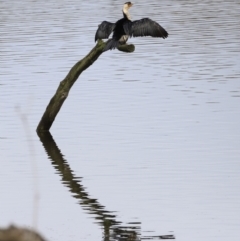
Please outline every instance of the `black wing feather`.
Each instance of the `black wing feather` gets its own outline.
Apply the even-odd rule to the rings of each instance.
[[[143,19],[131,22],[131,21],[128,22],[123,26],[126,33],[127,34],[131,37],[133,36],[134,37],[149,36],[156,37],[167,38],[168,36],[168,35],[167,31],[156,22],[148,18],[143,18]]]
[[[115,23],[111,23],[106,21],[103,21],[99,26],[97,32],[96,30],[95,38],[95,42],[99,39],[104,39],[108,38],[110,34],[111,34],[115,27]]]

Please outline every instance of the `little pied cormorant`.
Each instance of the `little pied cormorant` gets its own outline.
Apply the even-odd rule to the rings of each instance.
[[[96,32],[95,37],[95,43],[99,39],[107,39],[113,31],[113,37],[107,41],[104,51],[111,50],[117,48],[118,46],[126,43],[129,37],[133,37],[148,36],[165,38],[169,37],[167,31],[156,22],[148,18],[144,18],[136,21],[131,21],[129,11],[128,13],[129,8],[133,5],[131,2],[126,2],[123,7],[123,18],[119,20],[115,23],[111,23],[107,21],[103,21],[99,26]]]

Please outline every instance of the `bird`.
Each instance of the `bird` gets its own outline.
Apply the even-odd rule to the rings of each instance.
[[[108,39],[112,32],[113,33],[112,38],[107,41],[105,47],[103,51],[112,50],[119,47],[119,46],[127,43],[129,37],[139,37],[146,36],[159,37],[164,39],[168,37],[168,32],[161,26],[156,22],[148,18],[143,18],[139,20],[132,21],[129,13],[129,9],[134,5],[130,2],[126,2],[123,6],[122,13],[123,11],[123,18],[119,19],[117,22],[113,23],[106,21],[104,21],[99,25],[95,35],[95,42],[100,39]]]

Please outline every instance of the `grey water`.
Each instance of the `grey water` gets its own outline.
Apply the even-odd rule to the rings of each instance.
[[[160,23],[170,34],[166,40],[148,37],[130,39],[129,43],[135,44],[135,53],[123,53],[116,50],[106,52],[78,78],[51,129],[51,135],[38,137],[35,130],[46,107],[61,81],[75,63],[81,59],[95,46],[94,37],[97,27],[103,20],[114,21],[122,17],[121,12],[123,1],[58,1],[54,0],[44,1],[6,1],[0,0],[0,222],[0,228],[12,224],[35,228],[49,240],[114,240],[175,238],[180,241],[211,241],[240,240],[240,27],[240,1],[195,1],[170,1],[144,0],[136,1],[130,11],[133,20],[148,17]]]

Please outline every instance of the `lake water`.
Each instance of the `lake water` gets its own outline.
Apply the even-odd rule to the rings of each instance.
[[[52,136],[38,137],[35,130],[46,107],[61,81],[73,65],[82,58],[95,46],[94,39],[96,28],[103,20],[114,21],[122,17],[121,10],[123,2],[115,1],[55,1],[0,1],[0,124],[0,227],[13,223],[17,225],[37,228],[48,240],[68,241],[73,240],[114,240],[174,238],[180,241],[213,241],[240,241],[240,30],[240,1],[209,1],[153,1],[137,0],[131,10],[133,20],[148,17],[160,23],[170,34],[166,40],[149,37],[130,39],[129,43],[135,43],[135,53],[123,53],[116,50],[106,52],[78,78],[51,129]]]

